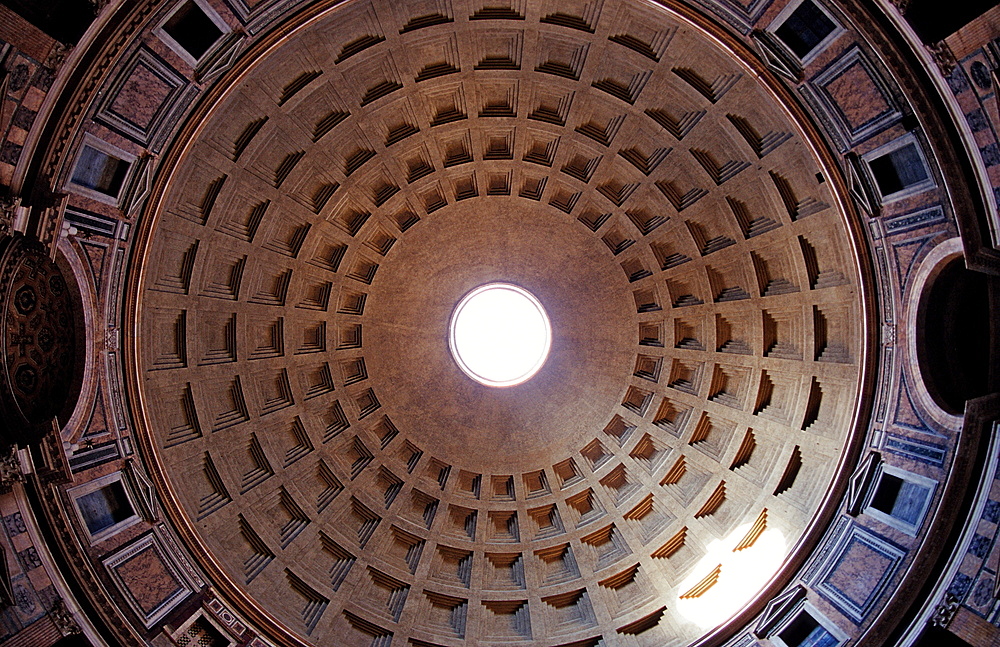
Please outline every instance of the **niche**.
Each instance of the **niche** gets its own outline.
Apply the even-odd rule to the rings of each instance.
[[[921,373],[928,391],[936,404],[951,414],[962,415],[966,401],[989,393],[990,378],[991,314],[991,291],[996,299],[996,289],[987,275],[965,269],[963,257],[957,256],[946,262],[936,275],[931,277],[920,298],[917,331],[917,354]]]

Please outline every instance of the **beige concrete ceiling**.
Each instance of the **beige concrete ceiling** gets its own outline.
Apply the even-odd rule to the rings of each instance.
[[[683,14],[638,2],[587,4],[520,3],[505,12],[468,3],[349,3],[302,25],[252,62],[182,141],[145,236],[136,320],[142,410],[179,518],[208,565],[221,570],[247,602],[308,643],[366,644],[387,634],[433,643],[560,644],[583,639],[686,644],[709,630],[684,614],[692,581],[723,592],[732,576],[703,561],[714,543],[738,533],[752,544],[761,531],[782,533],[785,556],[802,536],[838,474],[838,457],[851,437],[865,361],[863,289],[847,214],[805,125],[756,71]],[[553,322],[553,350],[542,372],[523,386],[493,390],[464,377],[447,351],[447,319],[463,293],[494,280],[516,283],[538,295]]]

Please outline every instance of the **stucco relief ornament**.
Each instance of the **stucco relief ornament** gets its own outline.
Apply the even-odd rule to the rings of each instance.
[[[0,493],[5,493],[10,491],[15,483],[22,483],[25,479],[17,453],[17,446],[11,447],[8,452],[0,456]]]
[[[81,628],[65,604],[64,600],[60,598],[54,602],[53,607],[47,612],[50,618],[63,636],[81,633]]]
[[[72,45],[64,43],[56,43],[52,48],[44,61],[43,65],[54,72],[60,68],[66,59],[72,49]]]
[[[17,210],[21,203],[21,198],[2,197],[0,200],[0,235],[8,235],[12,230],[16,215]]]
[[[946,593],[943,600],[936,607],[930,621],[932,625],[943,628],[947,627],[955,616],[960,605],[958,599],[949,593]]]
[[[103,9],[111,3],[111,0],[88,0],[90,4],[94,7],[95,13],[99,14]]]
[[[932,56],[934,61],[937,65],[941,74],[945,77],[949,77],[952,73],[957,65],[957,60],[953,52],[945,41],[940,41],[926,46]]]

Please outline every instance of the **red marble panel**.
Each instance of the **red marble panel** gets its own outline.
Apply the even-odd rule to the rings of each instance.
[[[110,105],[110,112],[144,130],[148,130],[157,113],[174,88],[145,63],[139,62],[132,69],[127,79],[123,84],[117,96]]]
[[[837,566],[825,579],[825,584],[833,587],[850,600],[862,605],[879,585],[887,570],[892,567],[893,559],[874,550],[864,542],[855,540],[849,546],[839,559]]]
[[[115,567],[116,573],[128,589],[129,593],[145,614],[150,615],[161,605],[175,595],[183,588],[168,566],[164,562],[152,545],[145,549]]]
[[[887,103],[881,91],[860,61],[845,68],[842,73],[824,87],[837,105],[852,130],[857,130],[870,121],[892,110],[891,106]]]

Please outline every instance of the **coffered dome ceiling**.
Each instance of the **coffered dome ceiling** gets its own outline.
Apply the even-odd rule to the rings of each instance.
[[[466,3],[351,3],[302,17],[242,63],[241,74],[203,107],[168,153],[145,227],[134,289],[135,384],[167,507],[217,584],[288,639],[321,644],[409,637],[413,644],[533,642],[548,645],[635,635],[654,623],[676,645],[694,641],[744,606],[768,579],[808,547],[808,529],[843,476],[839,458],[852,439],[867,371],[867,308],[853,226],[839,178],[793,101],[720,30],[687,9],[633,2],[573,7],[541,2],[501,9]],[[554,338],[548,362],[533,379],[514,388],[492,389],[466,378],[448,352],[448,319],[467,291],[493,280],[521,285],[539,298],[550,317]]]

